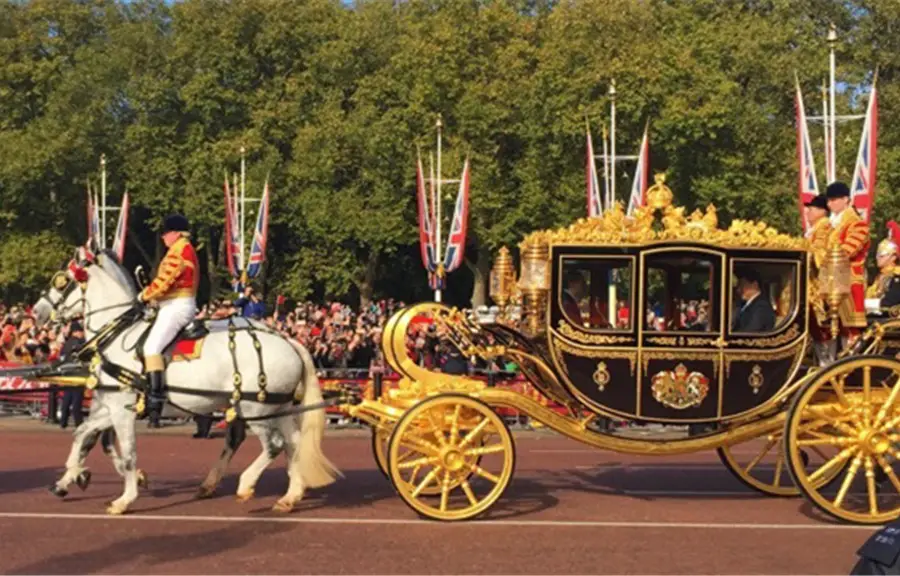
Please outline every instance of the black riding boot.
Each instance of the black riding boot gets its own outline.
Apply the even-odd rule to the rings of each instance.
[[[147,413],[151,422],[158,422],[163,406],[165,399],[165,388],[164,371],[152,371],[147,374],[149,389],[146,397]]]

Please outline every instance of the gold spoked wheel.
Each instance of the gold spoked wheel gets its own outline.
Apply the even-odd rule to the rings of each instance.
[[[788,469],[783,439],[783,428],[762,437],[729,446],[723,446],[717,449],[718,456],[729,471],[745,485],[767,495],[779,497],[800,497],[801,491],[795,485]],[[826,453],[816,446],[802,448],[800,455],[806,469],[818,467],[827,462]],[[840,470],[833,470],[816,481],[817,486],[825,485],[837,475]]]
[[[458,394],[443,394],[423,400],[408,410],[396,425],[390,439],[388,455],[388,471],[395,488],[405,503],[421,515],[438,520],[455,521],[470,519],[488,510],[501,496],[511,480],[515,458],[512,436],[505,423],[490,407],[471,397]]]
[[[832,365],[803,387],[792,403],[785,429],[785,441],[791,475],[806,497],[819,509],[837,519],[863,524],[880,524],[900,518],[900,480],[895,472],[900,457],[900,362],[886,357],[849,357]],[[826,454],[825,463],[815,467],[803,467],[801,451],[812,446]],[[824,486],[823,478],[836,476],[832,486]]]
[[[389,444],[393,428],[388,424],[383,424],[372,429],[372,438],[373,450],[378,468],[386,478],[390,479],[388,467],[388,456]],[[434,484],[423,489],[421,493],[425,495],[436,495],[441,493],[441,485]],[[459,479],[454,476],[453,483],[453,489],[459,485]],[[482,440],[480,437],[476,439],[475,446],[481,446]],[[404,459],[409,457],[412,452],[407,451],[403,456]],[[480,455],[477,460],[480,462]]]
[[[387,456],[389,442],[392,430],[382,423],[378,426],[372,426],[372,448],[378,469],[389,479]]]

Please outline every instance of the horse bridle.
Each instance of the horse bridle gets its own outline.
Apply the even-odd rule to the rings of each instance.
[[[68,305],[58,310],[58,306],[65,303],[71,292],[80,286],[83,294],[85,286],[67,277],[66,273],[59,271],[51,279],[48,287],[43,290],[38,298],[37,303],[45,301],[51,306],[51,321],[71,309],[76,307],[79,303],[83,304],[86,303],[83,295],[74,304]],[[51,288],[55,289],[60,295],[58,299],[54,301],[51,297]]]

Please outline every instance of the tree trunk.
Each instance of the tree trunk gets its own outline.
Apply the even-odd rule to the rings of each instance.
[[[371,302],[373,297],[375,284],[380,257],[379,253],[372,249],[369,254],[364,272],[364,276],[359,286],[360,298],[360,306],[363,308],[368,307]]]
[[[491,266],[491,253],[485,248],[479,246],[477,257],[477,262],[473,264],[467,260],[467,264],[474,274],[474,282],[471,303],[473,310],[487,303],[487,292]]]
[[[217,273],[217,268],[221,259],[220,257],[224,252],[225,234],[222,234],[218,244],[218,249],[213,253],[208,247],[208,257],[207,276],[210,288],[210,299],[214,299],[219,291],[219,277]],[[214,234],[212,228],[210,231],[210,242],[207,246],[211,246],[214,240]]]

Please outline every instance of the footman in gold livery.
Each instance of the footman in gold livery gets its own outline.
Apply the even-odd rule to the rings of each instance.
[[[480,323],[466,313],[435,303],[418,304],[397,312],[386,325],[382,345],[386,361],[402,376],[399,385],[343,407],[350,415],[372,424],[375,458],[403,501],[424,517],[448,521],[475,518],[492,508],[510,483],[515,465],[514,439],[499,413],[509,408],[560,434],[598,448],[631,454],[671,455],[715,449],[724,465],[743,483],[765,494],[784,497],[803,496],[826,514],[845,521],[876,524],[900,518],[900,480],[894,470],[900,438],[900,364],[892,335],[900,333],[900,319],[874,322],[832,362],[824,366],[809,361],[810,325],[823,322],[841,328],[840,306],[827,306],[824,318],[813,318],[812,300],[841,303],[855,292],[858,270],[841,248],[816,256],[808,239],[784,234],[759,222],[736,220],[722,227],[714,206],[688,214],[677,206],[662,174],[647,192],[647,205],[628,217],[619,205],[594,218],[580,220],[566,228],[533,232],[519,245],[517,275],[510,250],[500,249],[491,274],[491,296],[500,311],[494,320]],[[425,315],[436,324],[441,337],[470,357],[513,360],[541,396],[493,387],[466,376],[437,373],[417,365],[406,351],[407,329]],[[609,429],[592,423],[609,419],[629,421],[632,427]],[[665,434],[645,433],[661,426],[669,427]]]

